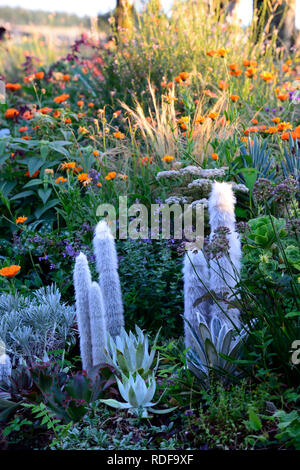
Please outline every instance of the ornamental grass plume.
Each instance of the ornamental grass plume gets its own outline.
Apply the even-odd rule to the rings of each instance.
[[[192,326],[195,331],[198,331],[198,323],[197,312],[201,313],[209,325],[209,317],[210,303],[209,299],[203,299],[200,303],[199,301],[203,296],[207,295],[207,289],[205,286],[209,286],[209,270],[207,262],[202,251],[193,250],[195,251],[190,251],[185,254],[183,271],[184,275],[184,320],[185,342],[185,348],[189,347],[193,348],[193,336],[191,332],[189,324]]]
[[[120,334],[121,329],[124,325],[123,307],[120,282],[118,272],[118,261],[114,238],[106,221],[102,220],[97,224],[93,241],[96,260],[97,270],[99,274],[99,283],[103,298],[105,313],[105,318],[107,329],[111,336],[115,337]]]
[[[91,334],[92,354],[92,358],[93,366],[106,362],[105,352],[107,335],[105,319],[105,312],[103,298],[101,290],[97,282],[92,282],[89,291],[89,310],[90,318]]]
[[[90,371],[93,365],[92,352],[91,333],[89,307],[89,293],[92,282],[87,259],[83,253],[80,253],[76,259],[74,271],[74,282],[76,305],[76,312],[78,327],[80,338],[80,347],[83,370]]]
[[[228,250],[222,255],[212,260],[210,264],[210,290],[215,292],[218,297],[225,298],[232,294],[240,273],[241,247],[240,237],[235,229],[235,215],[234,208],[236,200],[231,185],[224,182],[215,182],[212,187],[212,191],[210,196],[208,205],[210,226],[211,230],[210,241],[212,241],[216,231],[221,227],[227,230]],[[228,323],[228,327],[232,327],[231,317],[236,327],[240,327],[239,312],[237,309],[231,309],[225,301],[221,300],[218,304],[214,303],[211,308],[211,318],[219,317],[221,321]]]

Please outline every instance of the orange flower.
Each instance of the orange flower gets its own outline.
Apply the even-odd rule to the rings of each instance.
[[[84,101],[83,100],[79,100],[77,103],[77,104],[79,107],[83,107],[84,103]]]
[[[183,80],[187,80],[189,77],[189,73],[185,72],[181,72],[180,74],[179,72],[179,77]]]
[[[65,124],[70,124],[72,122],[71,119],[72,118],[66,118],[65,120]]]
[[[211,158],[214,160],[218,160],[219,158],[218,154],[216,153],[212,153]]]
[[[166,155],[162,158],[162,162],[163,161],[168,163],[174,160],[174,156]]]
[[[236,71],[238,68],[238,64],[234,63],[233,64],[229,64],[228,67],[231,69],[229,70]]]
[[[140,159],[141,164],[145,166],[146,165],[151,163],[153,159],[153,156],[150,157],[146,156],[141,158]]]
[[[128,179],[128,175],[124,174],[120,174],[116,175],[119,176],[117,177],[125,181]]]
[[[223,58],[229,51],[229,49],[225,49],[224,47],[221,48],[217,50],[217,55],[218,55]]]
[[[35,172],[30,176],[30,174],[28,170],[24,175],[24,176],[32,178],[34,178],[38,176],[40,172],[40,170],[38,170]]]
[[[93,151],[93,156],[97,157],[98,156],[100,155],[100,152],[96,150]]]
[[[219,89],[224,90],[226,90],[228,87],[230,85],[222,80],[220,80],[218,84],[219,88]]]
[[[14,83],[7,83],[5,86],[5,87],[7,90],[16,91],[22,88],[21,84],[17,83],[13,84]]]
[[[19,128],[19,132],[22,132],[20,133],[25,132],[29,129],[28,128],[27,126],[23,126]]]
[[[63,80],[67,82],[68,81],[70,81],[70,75],[66,74],[64,75],[63,76]]]
[[[21,139],[26,140],[30,140],[33,138],[30,136],[22,136]]]
[[[277,95],[277,98],[281,101],[283,101],[289,98],[289,93],[285,93],[287,94],[281,94]]]
[[[231,95],[230,97],[231,101],[235,102],[238,101],[239,97],[239,95]]]
[[[248,144],[248,137],[243,137],[242,136],[241,141]],[[250,145],[252,146],[254,143],[253,139],[250,139]]]
[[[89,104],[88,102],[88,106],[89,108],[93,108],[94,107],[94,103],[90,102]]]
[[[265,131],[266,133],[273,134],[278,132],[278,128],[276,127],[268,127]]]
[[[63,94],[61,95],[60,95],[54,98],[54,102],[57,103],[62,103],[67,100],[70,96],[69,94]]]
[[[97,187],[102,187],[102,183],[98,182],[100,183],[97,183]]]
[[[56,110],[54,110],[53,117],[56,118],[60,117],[61,114],[60,111]]]
[[[77,179],[81,182],[83,182],[89,180],[89,177],[87,173],[80,173],[77,177]]]
[[[44,78],[44,72],[43,71],[35,73],[35,78],[39,80]]]
[[[176,83],[181,83],[182,81],[182,79],[178,76],[177,75],[174,79]]]
[[[113,113],[113,118],[117,118],[121,113],[121,110],[118,110]]]
[[[259,131],[259,128],[254,126],[255,127],[250,127],[245,130],[244,133],[246,136],[250,135],[248,134],[252,132],[254,133]]]
[[[44,107],[40,109],[37,111],[43,114],[49,114],[51,113],[53,109],[49,107]]]
[[[278,117],[273,118],[271,119],[273,123],[274,122],[276,124],[280,123],[280,118]]]
[[[245,72],[245,75],[249,78],[256,78],[255,74],[256,74],[257,69],[253,67],[249,67]]]
[[[210,112],[208,115],[209,118],[213,120],[214,120],[218,117],[219,113],[214,112]]]
[[[123,139],[125,138],[125,134],[124,134],[119,131],[114,133],[113,132],[113,136],[118,139]]]
[[[258,120],[254,118],[250,121],[255,125],[258,124]]]
[[[217,51],[213,50],[209,50],[211,51],[207,51],[206,54],[207,55],[212,57],[216,55],[217,53]]]
[[[66,162],[61,164],[61,168],[62,170],[67,169],[67,170],[71,169],[75,169],[76,165],[76,163],[74,162]]]
[[[195,123],[198,124],[203,124],[205,121],[205,117],[201,116],[195,120]]]
[[[67,179],[61,176],[59,177],[55,180],[56,185],[57,184],[62,184],[66,182],[67,180]]]
[[[28,110],[24,112],[22,116],[23,119],[27,120],[31,120],[33,118],[33,114]]]
[[[21,266],[16,265],[13,265],[5,267],[0,270],[0,275],[1,275],[7,278],[11,278],[18,274],[21,268]]]
[[[242,70],[241,69],[237,69],[233,71],[231,71],[228,73],[232,76],[236,76],[238,77],[242,74]]]
[[[115,178],[116,176],[116,172],[112,171],[113,172],[109,172],[105,177],[106,180],[111,180]]]
[[[292,125],[288,122],[282,122],[277,125],[279,126],[277,126],[279,131],[283,131],[287,130],[292,129]]]
[[[263,71],[265,72],[260,73],[260,76],[264,81],[269,82],[273,80],[274,76],[269,72]]]
[[[297,126],[294,131],[290,133],[290,134],[293,140],[300,139],[300,126]],[[286,132],[282,134],[281,137],[282,140],[289,140],[289,133],[287,132]]]
[[[23,223],[29,218],[25,216],[21,216],[16,219],[16,224]]]
[[[212,98],[216,98],[217,97],[217,93],[216,95],[213,91],[212,93],[208,88],[207,90],[203,90],[203,94]]]
[[[19,115],[19,111],[17,109],[13,108],[8,108],[5,113],[5,118],[10,119],[12,119],[18,116]]]

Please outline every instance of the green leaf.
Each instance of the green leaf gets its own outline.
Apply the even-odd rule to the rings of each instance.
[[[44,161],[39,157],[30,157],[27,163],[29,174],[31,176],[38,170],[39,170],[44,163]]]
[[[10,199],[11,201],[14,200],[25,198],[34,194],[34,191],[28,190],[30,191],[24,191],[20,193],[19,193],[11,198]]]
[[[49,201],[44,207],[38,208],[34,213],[37,219],[39,219],[46,211],[55,206],[60,202],[58,199],[54,199],[50,201]]]
[[[40,188],[39,190],[38,188],[38,194],[42,200],[45,205],[50,196],[52,192],[52,188],[44,189]]]
[[[249,419],[248,424],[251,429],[255,431],[259,431],[262,427],[262,424],[260,419],[256,412],[252,409],[250,407],[248,411]]]

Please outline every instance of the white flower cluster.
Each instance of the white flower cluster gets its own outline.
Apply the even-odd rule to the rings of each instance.
[[[178,170],[168,170],[160,172],[156,175],[157,180],[164,179],[170,179],[178,177],[178,178],[186,175],[197,176],[201,176],[205,178],[210,178],[221,177],[225,176],[226,170],[227,172],[228,167],[224,167],[212,169],[204,169],[200,167],[190,165],[190,166],[185,167]]]
[[[183,196],[171,196],[165,200],[165,203],[168,204],[187,204],[188,202],[187,198]]]
[[[202,189],[202,191],[208,191],[211,187],[213,183],[214,182],[207,179],[202,179],[204,178],[195,180],[188,184],[188,188],[191,189],[197,187]],[[243,184],[239,184],[234,182],[228,182],[232,185],[232,189],[235,191],[243,193],[248,193],[249,189]]]

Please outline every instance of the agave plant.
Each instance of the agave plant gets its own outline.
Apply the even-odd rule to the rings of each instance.
[[[230,375],[236,375],[236,369],[234,363],[230,362],[222,356],[226,356],[232,359],[238,359],[240,355],[243,343],[246,336],[246,330],[239,331],[239,336],[235,336],[235,329],[229,328],[227,324],[223,323],[216,317],[213,318],[209,327],[203,316],[198,313],[198,332],[188,323],[192,335],[194,346],[187,352],[188,364],[191,371],[205,384],[209,384],[210,376],[211,371],[220,374],[221,378],[226,381]]]
[[[127,376],[138,374],[145,379],[150,375],[157,370],[159,359],[159,354],[157,357],[156,363],[154,367],[156,349],[155,349],[159,333],[159,331],[157,334],[150,352],[148,338],[137,325],[135,326],[136,336],[130,331],[128,335],[123,327],[120,334],[114,340],[108,332],[107,337],[107,347],[106,351],[107,363],[114,367],[119,374]]]
[[[242,161],[245,169],[249,168],[257,170],[257,177],[262,177],[267,178],[271,180],[275,180],[276,173],[274,169],[274,158],[270,157],[270,150],[267,151],[267,139],[261,146],[258,140],[256,134],[253,138],[253,144],[250,143],[250,137],[248,143],[248,148],[243,143],[240,148]]]
[[[131,413],[144,418],[149,417],[148,412],[159,414],[167,413],[173,411],[176,407],[168,409],[158,410],[152,408],[161,401],[154,403],[151,401],[155,395],[156,387],[156,383],[153,371],[151,375],[149,375],[147,381],[142,378],[140,374],[137,371],[135,375],[129,373],[129,377],[123,374],[122,375],[122,381],[116,378],[120,394],[126,403],[120,402],[114,399],[102,399],[100,401],[111,407],[119,409],[128,409]]]
[[[299,181],[300,173],[300,146],[295,143],[289,134],[289,152],[285,146],[284,149],[284,159],[281,163],[284,175],[287,179],[290,176],[294,176],[297,182]]]

